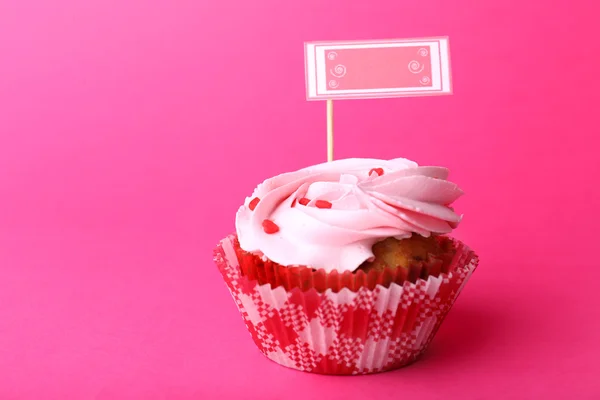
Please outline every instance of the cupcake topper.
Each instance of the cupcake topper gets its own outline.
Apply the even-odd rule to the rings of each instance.
[[[433,38],[353,41],[317,42],[305,42],[305,64],[307,100],[327,100],[327,137],[328,161],[333,161],[333,99],[353,99],[442,95],[452,94],[448,37],[437,37]]]

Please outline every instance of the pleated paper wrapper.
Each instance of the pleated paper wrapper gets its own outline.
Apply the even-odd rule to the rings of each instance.
[[[283,285],[272,288],[271,284],[260,285],[257,281],[243,275],[238,258],[239,246],[235,235],[231,235],[221,241],[215,251],[215,261],[226,283],[255,344],[266,357],[284,366],[307,372],[324,374],[351,375],[375,373],[399,368],[415,361],[426,349],[469,278],[477,266],[478,258],[470,249],[459,241],[453,240],[455,254],[448,267],[436,276],[431,275],[426,279],[406,280],[402,284],[376,285],[373,289],[351,283],[318,290],[314,287],[303,285],[286,290]],[[349,287],[359,288],[352,291]]]

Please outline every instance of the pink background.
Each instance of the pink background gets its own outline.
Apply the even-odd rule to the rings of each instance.
[[[521,1],[439,0],[335,1],[88,0],[0,1],[0,399],[234,398],[291,399],[413,398],[418,399],[485,398],[560,398],[591,399],[600,396],[599,262],[597,258],[599,146],[598,75],[599,28],[595,0]],[[421,163],[450,166],[453,178],[468,193],[456,206],[467,215],[456,234],[480,253],[481,264],[422,361],[401,371],[366,377],[344,378],[311,375],[285,369],[265,359],[255,348],[211,259],[214,243],[233,230],[234,211],[254,186],[265,177],[325,160],[325,103],[305,101],[303,51],[304,40],[416,37],[450,35],[454,96],[336,102],[336,157],[409,157]],[[264,87],[280,88],[269,95]]]

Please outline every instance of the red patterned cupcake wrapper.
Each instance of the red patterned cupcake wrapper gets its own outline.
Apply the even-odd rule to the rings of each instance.
[[[468,279],[476,268],[478,261],[477,256],[467,247],[458,241],[454,241],[456,252],[447,272],[425,279],[418,279],[413,283],[407,280],[401,285],[392,282],[388,286],[376,285],[373,290],[361,285],[355,292],[344,286],[337,292],[330,288],[319,292],[313,287],[295,287],[287,291],[282,285],[274,288],[269,284],[259,285],[256,281],[242,274],[238,257],[239,248],[234,234],[221,241],[215,252],[215,261],[230,291],[254,341],[262,353],[270,359],[284,366],[308,372],[345,375],[365,374],[385,371],[398,368],[415,361],[425,350]]]

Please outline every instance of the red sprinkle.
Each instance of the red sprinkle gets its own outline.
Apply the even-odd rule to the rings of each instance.
[[[382,176],[384,173],[383,169],[381,168],[374,168],[369,171],[369,175],[370,175],[374,172],[377,173],[378,176]]]
[[[315,206],[318,208],[328,209],[332,208],[332,203],[328,202],[330,201],[322,200],[318,200],[315,202]]]
[[[260,201],[261,200],[257,197],[253,198],[249,204],[249,208],[252,212],[256,207],[257,205]]]
[[[262,224],[263,228],[266,234],[273,234],[279,231],[279,227],[273,221],[266,219],[262,222]]]
[[[311,199],[305,198],[303,198],[298,201],[300,204],[305,206],[309,204],[310,200]]]
[[[292,209],[294,207],[296,203],[296,199],[294,199],[291,205]]]

